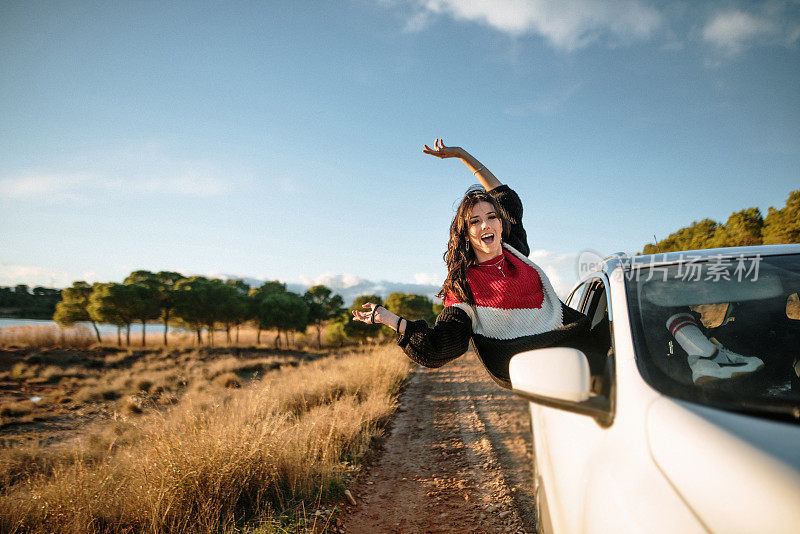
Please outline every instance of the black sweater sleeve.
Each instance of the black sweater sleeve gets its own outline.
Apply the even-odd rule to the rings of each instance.
[[[504,184],[493,189],[488,192],[498,203],[503,213],[500,213],[510,225],[510,233],[506,241],[511,246],[520,252],[525,256],[529,256],[530,250],[525,229],[522,224],[523,207],[520,199],[516,192],[508,186]]]
[[[448,306],[438,316],[434,327],[430,328],[425,320],[407,321],[404,334],[399,337],[398,344],[413,361],[423,366],[432,368],[441,367],[446,363],[462,355],[467,351],[472,331],[471,320],[466,312],[456,307]]]

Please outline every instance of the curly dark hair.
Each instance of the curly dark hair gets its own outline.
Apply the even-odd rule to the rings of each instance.
[[[462,301],[474,305],[474,298],[467,282],[467,268],[476,262],[476,257],[468,236],[469,220],[473,206],[481,202],[487,202],[493,205],[495,212],[502,223],[502,236],[503,240],[507,239],[510,227],[495,199],[486,192],[484,188],[478,185],[469,187],[460,203],[450,227],[448,246],[443,256],[448,270],[448,274],[438,295],[441,299],[449,292]]]

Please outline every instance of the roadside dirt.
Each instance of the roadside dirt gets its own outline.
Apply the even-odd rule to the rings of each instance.
[[[358,480],[353,492],[357,505],[345,505],[344,513],[339,517],[339,531],[349,533],[495,533],[535,531],[531,465],[532,457],[531,431],[528,404],[495,384],[472,352],[439,369],[418,368],[402,397],[400,406],[381,450]]]

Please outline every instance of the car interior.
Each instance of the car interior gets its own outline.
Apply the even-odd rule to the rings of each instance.
[[[796,304],[797,294],[783,293],[767,298],[685,306],[657,306],[652,303],[640,312],[641,319],[650,359],[663,374],[670,379],[688,388],[700,389],[692,382],[692,373],[688,363],[688,355],[670,334],[665,325],[666,318],[675,313],[688,312],[695,316],[702,325],[705,337],[716,340],[726,348],[738,354],[759,357],[764,363],[764,369],[750,376],[728,381],[723,380],[704,385],[704,389],[728,390],[732,393],[762,397],[779,396],[781,392],[796,390],[800,384],[794,364],[800,357],[800,305]]]
[[[587,358],[592,376],[592,393],[609,397],[611,393],[611,387],[613,375],[613,357],[611,327],[608,311],[605,285],[599,278],[588,282],[585,292],[571,295],[572,299],[567,304],[588,316],[591,320],[589,336],[576,347],[583,351]]]

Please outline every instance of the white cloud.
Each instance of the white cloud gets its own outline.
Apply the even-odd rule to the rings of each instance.
[[[331,289],[334,293],[342,296],[347,306],[360,296],[374,294],[385,298],[393,292],[399,292],[424,295],[431,299],[436,300],[435,296],[441,288],[441,283],[428,283],[424,281],[413,283],[407,283],[387,281],[373,281],[361,278],[351,274],[333,274],[328,273],[312,278],[304,276],[299,277],[299,283],[287,283],[287,288],[292,291],[302,293],[310,286],[322,284]]]
[[[467,20],[487,25],[499,31],[515,36],[531,33],[542,36],[555,48],[570,51],[587,45],[604,36],[609,36],[617,40],[646,39],[662,24],[662,16],[657,10],[638,0],[575,0],[568,2],[556,0],[420,0],[420,7],[430,13],[450,16],[457,20]]]
[[[418,284],[427,285],[441,286],[444,281],[444,277],[440,274],[424,273],[414,273],[414,283]]]
[[[16,200],[50,201],[68,199],[87,199],[102,195],[106,198],[110,195],[153,194],[208,197],[223,194],[229,189],[229,183],[215,166],[207,162],[186,160],[170,156],[153,144],[144,145],[111,151],[91,158],[59,164],[56,170],[26,170],[0,178],[0,197]]]
[[[324,285],[332,289],[346,289],[355,287],[370,282],[350,274],[338,274],[326,273],[313,278],[311,278],[304,276],[299,277],[300,282],[310,287],[314,285]]]
[[[731,10],[716,14],[705,26],[702,33],[703,39],[723,51],[730,54],[737,54],[759,37],[771,34],[777,29],[773,23],[765,18],[736,10]]]
[[[79,189],[86,186],[90,180],[87,176],[76,174],[53,175],[47,174],[35,174],[31,173],[12,177],[0,178],[0,196],[13,199],[36,198],[47,198],[48,196],[69,194],[69,191]]]
[[[753,46],[777,46],[794,47],[800,40],[800,23],[798,19],[800,12],[800,2],[776,1],[752,5],[751,12],[737,9],[728,9],[716,12],[708,20],[702,30],[702,38],[716,50],[730,57],[734,56]]]
[[[546,274],[558,296],[563,300],[568,294],[571,288],[577,283],[578,279],[577,263],[579,254],[560,254],[542,249],[534,249],[528,257],[540,267]]]
[[[73,281],[77,280],[64,270],[46,268],[35,266],[0,263],[0,285],[5,286],[14,286],[20,284],[24,284],[31,287],[36,286],[63,288],[71,285]]]

